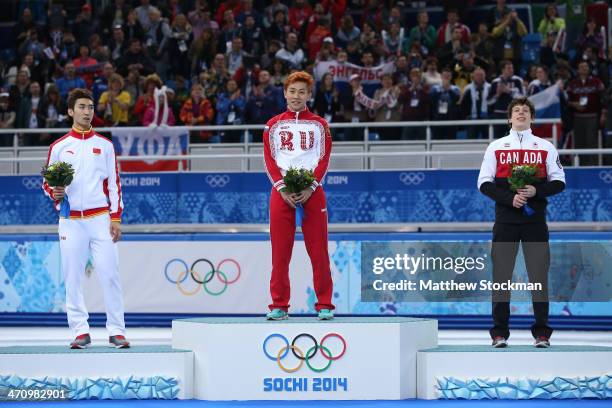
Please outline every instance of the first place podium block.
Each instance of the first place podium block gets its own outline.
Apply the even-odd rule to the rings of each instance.
[[[173,347],[194,351],[194,398],[206,400],[311,400],[332,399],[341,400],[404,399],[416,397],[416,354],[418,350],[437,346],[437,321],[429,319],[390,317],[338,317],[331,321],[317,321],[315,317],[302,317],[281,321],[268,321],[262,318],[203,318],[174,320],[172,325]]]

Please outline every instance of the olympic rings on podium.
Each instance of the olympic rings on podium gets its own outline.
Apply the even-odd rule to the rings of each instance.
[[[263,343],[263,351],[267,358],[271,360],[276,361],[280,369],[288,373],[292,373],[298,371],[302,366],[304,362],[312,371],[317,373],[326,371],[334,360],[338,360],[346,353],[347,347],[345,339],[339,333],[330,333],[326,335],[318,342],[312,334],[304,333],[298,334],[291,342],[283,335],[278,333],[274,333],[267,336]],[[338,355],[334,356],[329,348],[325,347],[323,343],[334,336],[342,342],[342,350]],[[280,338],[285,344],[275,355],[271,355],[268,351],[267,346],[269,341],[274,338]],[[313,366],[310,361],[315,355],[320,348],[321,350],[321,355],[328,361],[323,367],[319,368]],[[308,349],[305,354],[296,344],[297,340],[303,337],[305,337],[313,341],[314,345]],[[290,349],[299,362],[295,367],[287,367],[281,362],[288,354]]]

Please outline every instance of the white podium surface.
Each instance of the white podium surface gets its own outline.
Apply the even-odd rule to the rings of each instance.
[[[194,354],[194,398],[206,400],[313,400],[330,399],[345,400],[404,399],[416,397],[416,350],[435,347],[437,343],[437,320],[395,317],[337,317],[331,321],[319,321],[314,317],[293,317],[284,321],[267,321],[263,318],[217,318],[174,319],[172,329],[172,347],[191,350]]]

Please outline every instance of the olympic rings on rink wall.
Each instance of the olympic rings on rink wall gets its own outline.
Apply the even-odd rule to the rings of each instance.
[[[223,259],[215,266],[209,259],[203,258],[196,259],[190,266],[182,259],[178,258],[174,258],[168,261],[164,269],[164,273],[165,277],[170,283],[174,284],[183,295],[190,296],[195,295],[203,288],[206,293],[213,296],[218,296],[225,292],[228,286],[238,281],[241,275],[241,266],[236,260],[229,258]],[[212,290],[209,283],[216,277],[224,286],[219,290]],[[191,290],[186,290],[182,284],[190,277],[196,284],[195,288]],[[171,275],[170,266],[177,265],[183,268],[174,279]],[[225,269],[231,265],[235,266],[235,271],[222,271],[222,267]],[[231,279],[227,276],[233,276]]]

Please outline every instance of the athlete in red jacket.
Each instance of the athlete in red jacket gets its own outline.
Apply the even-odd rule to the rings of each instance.
[[[317,298],[316,308],[319,319],[326,320],[332,319],[334,306],[331,302],[333,290],[328,251],[328,237],[326,200],[321,183],[328,167],[332,142],[327,122],[322,118],[310,112],[305,103],[310,99],[314,82],[311,76],[304,72],[295,72],[288,77],[284,85],[284,94],[287,101],[287,111],[269,120],[265,128],[263,137],[265,166],[269,177],[273,185],[270,201],[270,231],[272,251],[272,274],[270,284],[272,302],[269,306],[271,311],[266,315],[269,320],[287,320],[290,296],[289,267],[294,241],[296,226],[296,205],[301,204],[305,210],[302,227],[306,248],[313,267],[314,288]],[[284,189],[283,175],[290,168],[303,168],[314,171],[315,180],[311,186],[297,194],[288,193]]]

